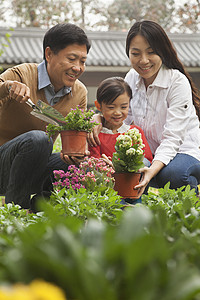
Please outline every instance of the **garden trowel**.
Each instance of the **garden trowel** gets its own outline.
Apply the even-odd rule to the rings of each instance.
[[[28,99],[26,103],[27,104],[32,107],[33,110],[31,112],[32,115],[48,123],[50,123],[56,125],[60,125],[66,122],[64,118],[64,116],[51,106],[40,100],[38,100],[37,104],[34,104],[31,99]]]

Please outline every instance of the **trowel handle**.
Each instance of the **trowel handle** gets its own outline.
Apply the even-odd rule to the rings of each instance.
[[[26,105],[27,104],[33,108],[33,109],[37,107],[36,106],[32,101],[30,98],[26,101]]]

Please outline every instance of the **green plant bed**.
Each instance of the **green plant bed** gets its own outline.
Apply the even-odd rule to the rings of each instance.
[[[4,242],[4,250],[0,256],[0,281],[16,282],[18,281],[28,283],[36,278],[42,278],[63,288],[68,299],[91,300],[103,300],[142,299],[153,300],[158,299],[171,300],[199,299],[200,294],[200,275],[199,266],[195,259],[199,256],[198,247],[198,241],[194,242],[193,236],[188,235],[186,240],[185,235],[180,233],[179,238],[174,240],[167,235],[161,219],[156,217],[158,212],[142,205],[137,205],[133,208],[129,208],[123,212],[119,224],[114,226],[106,222],[90,219],[86,223],[74,217],[59,216],[47,205],[46,212],[49,216],[48,220],[35,223],[18,232],[17,239],[14,244],[9,234]],[[162,218],[167,219],[168,212],[163,210]],[[177,229],[173,227],[172,232]]]
[[[200,221],[200,205],[193,190],[180,188],[176,191],[169,189],[169,183],[162,189],[149,191],[149,195],[142,195],[143,203],[121,210],[119,205],[120,197],[112,190],[105,192],[93,192],[82,189],[75,191],[71,189],[56,191],[49,203],[42,202],[43,213],[36,215],[34,220],[33,215],[27,216],[24,211],[19,212],[19,208],[11,205],[0,211],[0,219],[8,223],[0,233],[0,282],[19,282],[28,283],[35,279],[40,278],[53,283],[64,289],[68,300],[103,300],[153,300],[157,299],[168,300],[200,300],[200,245],[199,241]]]
[[[101,193],[101,190],[93,192],[83,188],[81,188],[75,192],[73,189],[67,189],[63,188],[63,189],[59,191],[55,190],[50,199],[50,203],[54,208],[55,213],[63,216],[70,217],[74,216],[84,221],[88,220],[91,218],[97,219],[100,221],[105,221],[109,223],[116,224],[119,220],[122,214],[122,209],[120,209],[124,206],[120,203],[121,199],[113,189],[109,188]]]

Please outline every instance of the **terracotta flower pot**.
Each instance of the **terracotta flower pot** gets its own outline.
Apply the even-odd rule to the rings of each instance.
[[[71,156],[81,156],[85,155],[86,147],[87,136],[87,132],[83,131],[69,130],[65,130],[67,131],[62,131],[60,132],[62,145],[62,153]]]
[[[115,180],[114,190],[115,190],[119,193],[117,194],[121,196],[124,198],[137,199],[138,197],[138,190],[134,190],[134,186],[135,186],[139,183],[141,176],[142,173],[141,172],[125,173],[116,173],[116,171],[113,175],[113,176]]]

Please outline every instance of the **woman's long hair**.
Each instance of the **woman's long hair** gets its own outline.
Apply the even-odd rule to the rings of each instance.
[[[147,20],[143,20],[145,21],[136,22],[130,29],[127,36],[126,41],[126,53],[129,58],[129,51],[131,40],[137,35],[141,35],[146,39],[153,50],[161,59],[163,64],[170,69],[177,69],[187,77],[190,83],[192,91],[192,96],[194,107],[195,105],[196,112],[200,120],[200,97],[198,89],[195,86],[190,76],[177,56],[177,53],[170,40],[165,32],[161,26],[155,22]]]

